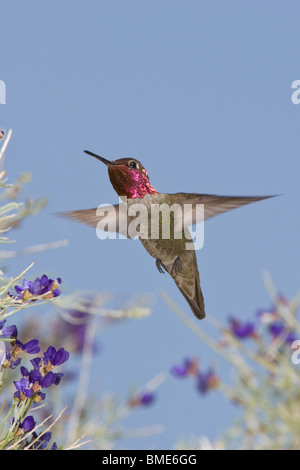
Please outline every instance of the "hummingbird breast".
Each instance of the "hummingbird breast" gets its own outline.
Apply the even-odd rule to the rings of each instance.
[[[133,209],[138,213],[140,222],[140,239],[143,245],[150,255],[156,259],[160,259],[166,263],[172,264],[178,256],[183,257],[186,252],[186,244],[192,240],[186,237],[187,232],[187,228],[183,229],[175,224],[176,215],[172,208],[171,202],[164,197],[169,195],[156,194],[158,195],[147,195],[142,199],[132,199],[128,201],[128,206],[131,214]]]

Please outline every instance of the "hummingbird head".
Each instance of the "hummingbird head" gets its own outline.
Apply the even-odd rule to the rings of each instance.
[[[109,177],[113,187],[119,196],[125,196],[129,198],[142,198],[147,194],[158,194],[156,190],[151,186],[147,172],[141,163],[137,160],[133,158],[123,158],[112,161],[108,160],[89,151],[84,152],[94,157],[103,162],[108,168]]]

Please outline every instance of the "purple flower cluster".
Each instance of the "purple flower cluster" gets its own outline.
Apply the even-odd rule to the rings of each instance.
[[[53,372],[54,368],[66,362],[69,358],[69,352],[62,348],[57,350],[53,346],[49,346],[42,356],[37,356],[30,360],[32,367],[30,370],[22,365],[20,368],[21,376],[20,380],[13,381],[16,388],[13,398],[15,402],[19,403],[27,399],[34,403],[39,403],[45,399],[46,395],[44,390],[53,385],[58,385],[61,379],[64,374],[57,372]],[[16,325],[5,326],[6,320],[0,321],[0,336],[2,336],[10,338],[11,351],[6,354],[6,358],[2,363],[2,368],[10,368],[14,369],[20,365],[23,355],[28,354],[35,355],[40,353],[39,341],[35,338],[23,344],[18,338],[18,331]],[[33,432],[30,442],[24,442],[24,447],[28,445],[30,449],[44,449],[57,450],[56,442],[52,443],[52,435],[49,431],[39,436]],[[31,432],[35,427],[35,422],[32,416],[27,416],[23,419],[21,419],[17,422],[16,437]]]
[[[17,390],[14,395],[14,399],[17,401],[22,401],[30,397],[35,403],[39,403],[45,399],[46,394],[40,390],[48,388],[52,385],[58,385],[61,379],[64,374],[51,372],[55,366],[61,365],[69,359],[69,353],[64,348],[60,348],[57,352],[53,346],[49,346],[43,357],[36,357],[30,361],[33,367],[33,369],[29,371],[26,367],[21,366],[20,370],[21,370],[22,377],[19,381],[15,381],[14,383]]]
[[[20,355],[24,352],[30,354],[37,354],[40,352],[40,348],[38,344],[38,340],[34,339],[29,341],[24,344],[19,340],[17,340],[18,332],[16,325],[7,326],[5,327],[6,320],[2,320],[0,323],[0,335],[11,339],[11,344],[12,348],[11,352],[7,352],[5,360],[3,363],[3,368],[9,368],[14,369],[20,364],[21,360]]]
[[[24,278],[22,286],[15,285],[15,289],[16,295],[12,296],[17,300],[27,301],[32,297],[38,296],[42,296],[43,299],[48,299],[59,296],[61,292],[59,288],[61,282],[61,278],[54,279],[49,279],[47,275],[44,274],[41,278],[36,278],[35,281],[29,281]]]
[[[185,359],[182,365],[176,365],[171,368],[171,372],[174,376],[179,377],[195,376],[198,374],[199,368],[199,361],[197,358]]]
[[[58,448],[56,442],[51,443],[52,437],[52,433],[50,432],[45,432],[47,433],[42,433],[38,436],[34,433],[33,432],[32,445],[28,448],[31,450],[46,450],[44,449],[53,450],[57,450]]]
[[[219,386],[220,382],[214,370],[210,367],[205,373],[199,369],[199,362],[197,358],[193,358],[191,359],[185,359],[182,365],[176,365],[171,368],[171,374],[178,378],[194,377],[196,380],[196,386],[198,390],[201,394],[206,394],[210,390],[217,388]]]
[[[285,322],[272,322],[269,326],[268,330],[271,336],[272,340],[276,340],[277,339],[282,338],[285,344],[290,345],[297,339],[299,339],[299,333],[298,335],[294,332],[288,329],[284,323]]]
[[[298,337],[285,323],[280,315],[276,306],[272,306],[268,309],[260,309],[256,314],[255,320],[246,322],[241,321],[233,317],[229,317],[229,323],[230,325],[228,331],[235,337],[240,340],[250,338],[261,341],[263,332],[267,332],[269,338],[273,341],[282,338],[283,344],[290,345]],[[287,306],[288,302],[284,297],[280,296],[279,301]],[[265,327],[262,333],[262,325],[266,325],[267,329]]]
[[[7,352],[5,360],[3,363],[3,368],[8,368],[15,369],[21,362],[21,354],[25,352],[29,354],[37,354],[40,352],[40,348],[38,344],[38,340],[34,339],[24,343],[17,339],[18,331],[16,325],[4,327],[6,320],[2,320],[0,323],[0,335],[11,339],[11,344],[12,348],[11,352]]]
[[[255,338],[257,337],[256,326],[255,322],[243,322],[231,316],[229,320],[230,326],[229,330],[236,338],[241,339],[245,339],[250,337]]]
[[[34,402],[39,402],[45,399],[45,393],[40,390],[47,388],[54,384],[58,385],[63,374],[51,372],[53,368],[62,364],[69,359],[69,352],[62,348],[56,350],[53,346],[49,346],[47,350],[42,357],[38,356],[34,358],[30,361],[33,367],[30,371],[22,365],[20,368],[22,378],[14,383],[17,390],[14,395],[15,401],[22,401],[30,397]],[[23,344],[17,337],[18,333],[16,325],[5,327],[5,320],[0,322],[0,334],[4,336],[9,336],[11,340],[12,351],[6,353],[6,357],[2,365],[6,368],[14,369],[20,365],[22,359],[20,356],[25,353],[34,355],[40,353],[39,340],[33,339]]]
[[[30,450],[43,450],[48,448],[51,450],[57,450],[57,443],[53,442],[50,448],[49,446],[52,439],[52,433],[50,432],[42,433],[38,436],[34,431],[30,442],[26,441],[25,440],[24,447],[28,445]],[[34,430],[36,423],[34,420],[33,416],[29,415],[22,421],[17,421],[18,429],[16,434],[17,436],[25,434],[30,432]]]

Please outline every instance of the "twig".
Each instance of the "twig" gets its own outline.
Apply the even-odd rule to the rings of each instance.
[[[12,130],[10,129],[8,132],[7,136],[2,146],[0,153],[0,170],[2,170],[3,164],[3,160],[2,160],[6,149],[9,142],[11,138],[12,134]]]
[[[28,436],[33,434],[36,430],[48,421],[52,416],[53,415],[49,415],[49,416],[42,421],[42,422],[35,426],[33,430],[31,432],[26,434],[20,439],[9,447],[8,446],[7,450],[10,450],[14,448],[18,445],[24,440],[28,438]],[[32,444],[31,442],[30,447]]]
[[[59,248],[68,245],[68,240],[65,239],[54,242],[52,242],[31,246],[26,248],[22,250],[2,251],[0,249],[0,258],[5,259],[10,258],[14,258],[28,255],[29,254],[37,252],[46,251],[46,250]]]
[[[81,446],[86,444],[92,441],[90,440],[92,439],[84,441],[80,443],[80,441],[85,435],[86,437],[86,433],[84,433],[81,437],[76,440],[73,444],[63,450],[72,450],[81,447]]]
[[[87,324],[84,343],[78,388],[77,395],[76,395],[71,414],[69,421],[69,427],[68,440],[71,441],[75,438],[80,420],[83,408],[85,404],[87,393],[88,382],[89,382],[90,369],[93,357],[93,348],[96,331],[97,316],[91,316],[90,320]]]
[[[206,333],[187,315],[181,310],[178,306],[165,292],[161,291],[162,297],[172,310],[181,320],[185,324],[199,337],[208,344],[211,348],[237,367],[241,370],[245,376],[249,378],[249,376],[253,377],[253,372],[243,359],[241,355],[232,354],[228,351],[224,350],[224,348]]]
[[[54,423],[51,423],[47,429],[37,436],[37,438],[26,447],[25,446],[24,450],[29,450],[33,445],[34,444],[38,441],[39,441],[42,436],[52,428],[61,417],[65,410],[66,410],[67,406],[68,405],[66,405],[53,422]]]

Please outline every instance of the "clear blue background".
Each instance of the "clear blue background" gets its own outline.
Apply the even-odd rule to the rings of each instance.
[[[27,195],[49,197],[49,206],[16,232],[17,248],[67,238],[70,242],[66,248],[34,255],[12,262],[9,274],[14,276],[34,261],[31,277],[44,273],[62,277],[65,293],[71,293],[75,289],[108,291],[119,296],[120,302],[140,293],[151,293],[154,299],[153,313],[149,318],[112,327],[102,336],[103,352],[95,366],[101,377],[99,397],[107,390],[115,391],[120,399],[125,398],[130,382],[141,386],[160,371],[168,372],[171,366],[187,356],[199,356],[204,369],[216,361],[221,379],[230,384],[231,369],[184,327],[160,297],[161,288],[191,316],[191,311],[170,277],[159,274],[152,259],[138,241],[120,240],[99,241],[93,229],[55,217],[54,212],[94,207],[101,203],[118,202],[104,166],[82,152],[87,148],[109,159],[130,156],[140,159],[148,171],[151,182],[159,192],[202,192],[235,195],[281,194],[282,196],[237,210],[209,221],[205,228],[205,246],[197,255],[207,314],[225,323],[230,313],[245,319],[251,319],[256,309],[270,304],[262,279],[262,270],[268,269],[281,293],[291,298],[299,288],[299,239],[300,107],[291,103],[292,82],[300,78],[300,7],[298,1],[202,1],[154,0],[73,1],[46,2],[22,0],[13,2],[1,2],[0,31],[0,79],[6,82],[8,103],[0,106],[0,126],[13,129],[13,138],[6,153],[6,168],[11,182],[23,171],[32,170],[35,179],[26,190]],[[168,377],[151,409],[141,409],[125,423],[130,429],[164,422],[166,429],[162,435],[121,441],[126,448],[171,448],[179,438],[205,435],[214,440],[226,429],[238,412],[218,391],[204,398],[199,395],[191,382]],[[212,331],[207,320],[200,324],[205,331]]]

